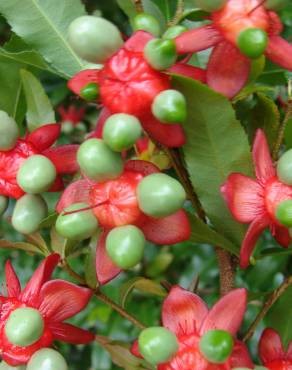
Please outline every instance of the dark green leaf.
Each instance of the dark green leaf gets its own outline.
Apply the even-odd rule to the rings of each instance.
[[[292,147],[292,118],[290,118],[287,122],[285,128],[285,142],[287,149],[291,149]]]
[[[123,11],[130,19],[135,17],[135,16],[137,13],[133,0],[117,0],[117,2],[119,6]]]
[[[226,97],[215,92],[206,86],[196,81],[182,77],[176,76],[173,79],[173,86],[184,94],[187,100],[188,108],[188,117],[184,125],[187,137],[187,143],[183,148],[185,159],[192,183],[207,214],[216,229],[239,247],[245,231],[245,227],[237,223],[232,217],[220,192],[220,188],[230,173],[238,172],[248,175],[252,175],[252,169],[250,149],[246,135],[242,127],[235,117],[235,113],[231,104]]]

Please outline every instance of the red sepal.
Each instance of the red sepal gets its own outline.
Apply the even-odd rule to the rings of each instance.
[[[91,83],[98,83],[98,78],[99,70],[97,69],[87,69],[89,70],[84,70],[78,73],[71,78],[68,83],[68,86],[75,94],[80,95],[80,90],[88,84]]]
[[[231,367],[232,369],[236,368],[245,367],[249,369],[253,369],[254,367],[253,363],[249,354],[249,352],[246,346],[243,342],[236,340],[234,345],[232,354],[230,359]]]
[[[103,285],[107,283],[117,276],[122,270],[114,264],[108,255],[106,249],[105,243],[108,232],[109,231],[104,231],[100,237],[100,238],[97,244],[96,255],[96,269],[97,279],[100,284]]]
[[[144,176],[151,175],[149,174],[157,173],[161,172],[159,168],[154,164],[150,162],[142,160],[130,160],[125,163],[125,165],[124,170],[127,171],[136,172],[141,174]]]
[[[72,344],[85,344],[89,343],[94,340],[95,336],[87,330],[81,329],[70,324],[66,323],[54,323],[49,325],[49,327],[53,334],[54,338],[54,340],[57,340]]]
[[[111,115],[111,113],[107,108],[103,108],[101,111],[97,122],[95,131],[89,136],[91,137],[102,138],[103,129],[106,121]]]
[[[47,149],[53,145],[60,135],[61,127],[59,124],[48,124],[38,128],[31,133],[27,136],[27,141],[29,142],[37,149],[41,152]]]
[[[181,125],[175,124],[170,125],[162,123],[158,120],[149,112],[144,114],[140,118],[142,125],[146,132],[148,132],[151,137],[160,143],[168,147],[179,147],[185,144],[186,140],[185,134],[183,129]]]
[[[281,37],[276,35],[273,35],[269,37],[269,41],[268,46],[266,50],[265,55],[273,62],[290,71],[292,71],[292,45]]]
[[[276,175],[276,172],[272,160],[270,153],[269,148],[266,137],[262,129],[258,129],[256,133],[255,139],[253,144],[253,148],[252,152],[253,156],[253,160],[255,164],[256,175],[259,180],[263,183],[270,179]]]
[[[89,201],[89,193],[91,186],[89,182],[85,180],[79,180],[72,183],[66,188],[57,204],[56,209],[57,212],[60,213],[66,208],[75,203],[88,203]]]
[[[182,63],[178,63],[168,69],[169,72],[191,78],[195,80],[200,81],[203,83],[206,83],[206,71],[203,69],[189,65]]]
[[[128,39],[124,45],[124,49],[125,48],[129,51],[143,53],[145,47],[148,42],[154,38],[151,34],[145,31],[140,30],[138,31],[137,31]]]
[[[62,280],[53,280],[45,283],[41,288],[39,300],[40,304],[39,309],[43,316],[47,318],[52,322],[61,322],[75,315],[84,309],[87,305],[92,295],[92,291],[89,289],[75,285],[69,282]]]
[[[137,339],[133,344],[131,348],[131,353],[135,356],[139,358],[143,358],[144,357],[140,354],[139,347]]]
[[[176,38],[175,40],[177,52],[180,54],[193,53],[207,49],[214,46],[223,40],[223,38],[220,32],[216,30],[213,26],[208,25],[206,26],[200,27],[183,33]]]
[[[162,320],[163,326],[178,335],[189,335],[198,332],[204,320],[208,313],[208,308],[203,300],[197,295],[181,288],[180,286],[174,286],[165,300],[164,299],[162,310]]]
[[[162,218],[158,219],[156,218],[146,217],[141,225],[139,225],[144,234],[146,239],[156,244],[162,245],[169,244],[175,244],[189,239],[191,232],[190,224],[186,213],[184,210],[180,210],[172,215]]]
[[[284,359],[285,355],[281,339],[279,335],[275,330],[268,328],[264,330],[260,339],[259,346],[259,353],[260,357],[264,364],[267,363],[277,360]]]
[[[220,42],[213,50],[208,63],[207,74],[207,84],[216,91],[225,95],[229,98],[231,98],[239,92],[244,86],[248,80],[251,64],[249,59],[241,54],[230,42]]]
[[[59,262],[60,258],[59,254],[52,254],[42,261],[42,262],[34,273],[24,289],[19,296],[19,300],[23,301],[33,307],[36,307],[38,303],[38,296],[42,286],[50,277],[53,271]]]
[[[64,188],[64,183],[62,177],[59,175],[57,175],[55,181],[48,191],[51,192],[59,192],[63,190]]]
[[[5,266],[6,286],[8,295],[8,297],[18,297],[21,291],[21,286],[18,278],[12,266],[10,261],[7,261],[5,265]]]
[[[61,174],[73,174],[78,171],[79,167],[76,157],[79,145],[71,144],[73,145],[65,145],[48,149],[42,153],[51,160],[54,164],[58,173]]]

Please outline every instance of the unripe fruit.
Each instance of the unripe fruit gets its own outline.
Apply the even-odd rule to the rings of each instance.
[[[0,111],[0,151],[8,151],[12,149],[15,145],[19,135],[19,130],[17,125],[14,119],[10,117],[9,116],[6,112],[2,111]]]
[[[284,153],[279,160],[277,164],[277,175],[280,181],[288,185],[292,185],[292,149],[290,149]]]
[[[41,196],[35,195],[26,194],[19,199],[16,203],[12,216],[12,225],[14,229],[21,233],[25,234],[29,234],[33,233],[37,231],[41,222],[47,215],[47,206],[45,202]]]
[[[68,31],[68,39],[69,43],[75,52],[82,58],[87,61],[94,63],[103,63],[122,47],[123,43],[120,31],[118,29],[115,25],[103,18],[87,15],[76,18],[70,25]]]
[[[209,361],[216,364],[220,364],[225,362],[231,354],[233,349],[234,340],[231,334],[223,330],[210,330],[204,334],[200,340],[199,345],[200,351],[205,358]]]
[[[93,82],[84,86],[80,91],[80,95],[84,100],[89,101],[94,101],[98,99],[99,95],[99,86],[97,83],[93,83]]]
[[[56,169],[53,163],[46,157],[42,155],[33,155],[24,161],[20,167],[17,174],[17,181],[19,186],[26,192],[32,194],[38,194],[47,191],[51,186],[54,182],[56,178]]]
[[[6,362],[2,361],[0,365],[0,370],[24,370],[27,368],[24,365],[22,366],[13,367],[7,364]]]
[[[147,176],[142,179],[138,185],[137,190],[137,195],[139,206],[144,213],[150,216],[158,218],[168,216],[178,211],[182,207],[186,197],[185,191],[180,182],[173,178],[162,173],[156,173]]]
[[[59,234],[64,237],[69,239],[78,240],[83,240],[91,237],[96,231],[98,226],[98,222],[92,210],[86,210],[66,215],[63,211],[63,213],[58,216],[56,223],[56,229]],[[88,207],[88,204],[84,203],[75,203],[66,208],[65,212],[69,212],[74,211],[81,210]]]
[[[164,123],[180,123],[184,122],[187,116],[187,111],[186,100],[183,94],[176,90],[169,89],[162,92],[156,96],[152,104],[152,112],[155,117]]]
[[[34,353],[27,365],[27,369],[25,370],[68,370],[68,366],[63,356],[58,352],[50,348],[44,348]]]
[[[85,141],[79,148],[77,155],[77,160],[79,164],[81,169],[84,173],[88,177],[93,180],[100,181],[104,181],[117,178],[123,171],[123,162],[120,154],[114,152],[107,146],[103,140],[94,138]]]
[[[266,0],[266,2],[264,4],[265,7],[270,10],[279,10],[283,9],[286,4],[288,4],[288,1],[286,0]]]
[[[40,339],[43,334],[44,328],[44,322],[42,317],[39,311],[35,309],[26,307],[21,307],[23,308],[18,308],[12,311],[5,325],[5,334],[10,343],[18,346],[25,347],[29,346],[36,342]]]
[[[189,29],[186,27],[181,25],[177,25],[175,26],[169,27],[165,32],[162,37],[164,39],[174,39],[184,32],[185,32]]]
[[[257,28],[248,28],[240,33],[237,40],[237,45],[241,52],[243,54],[252,59],[259,58],[265,51],[267,47],[268,43],[268,36],[266,32],[261,29]]]
[[[279,203],[279,204],[276,209],[276,215],[275,215],[277,219],[281,224],[286,226],[288,227],[292,227],[292,200],[286,200]]]
[[[8,206],[9,200],[7,197],[0,195],[0,216],[2,216],[6,210]]]
[[[143,330],[140,334],[138,340],[139,350],[145,360],[154,365],[155,365],[169,361],[175,354],[178,350],[179,347],[177,338],[172,332],[162,327],[151,327]]]
[[[108,254],[113,262],[119,267],[123,269],[128,269],[133,267],[139,263],[143,256],[145,245],[145,238],[143,232],[137,227],[133,225],[127,225],[114,228],[109,233],[106,240],[106,247]]]
[[[160,25],[156,18],[153,16],[149,14],[145,13],[138,13],[133,19],[131,23],[134,31],[143,30],[148,32],[157,37],[159,36],[161,32]]]
[[[135,116],[121,113],[122,114],[114,114],[108,118],[103,129],[103,139],[108,146],[113,150],[119,152],[131,148],[139,138],[142,134],[142,128],[139,120]]]
[[[196,0],[196,5],[203,10],[207,11],[208,12],[213,12],[221,10],[225,5],[227,1],[228,0]]]
[[[154,69],[159,70],[164,70],[170,67],[175,63],[177,58],[176,47],[174,40],[166,39],[165,40],[161,39],[154,39],[149,41],[146,45],[144,49],[144,56],[147,61]]]

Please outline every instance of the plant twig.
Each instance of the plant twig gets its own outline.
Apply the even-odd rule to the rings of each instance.
[[[292,276],[291,276],[287,278],[286,278],[282,284],[276,289],[273,291],[263,306],[262,309],[253,322],[249,328],[246,334],[243,339],[244,342],[250,339],[253,335],[258,325],[262,320],[265,316],[269,310],[278,299],[286,290],[291,284],[292,286]]]
[[[143,7],[142,0],[134,0],[134,4],[137,12],[140,13],[144,11]]]
[[[278,135],[275,143],[273,148],[272,155],[273,160],[276,161],[278,158],[279,151],[281,147],[284,137],[285,129],[286,125],[291,117],[292,117],[292,99],[291,92],[292,84],[292,80],[289,80],[288,89],[288,100],[285,117],[279,126]]]
[[[184,0],[178,0],[178,2],[176,12],[173,18],[168,24],[169,26],[173,26],[179,23],[180,20],[183,15],[184,11]]]
[[[65,271],[72,277],[79,282],[82,286],[86,286],[87,288],[92,290],[97,298],[106,304],[110,306],[110,307],[136,326],[141,329],[145,329],[145,327],[142,323],[132,316],[125,310],[123,308],[108,297],[99,290],[94,290],[87,285],[85,279],[73,270],[66,261],[63,261],[62,266]]]
[[[234,260],[232,255],[225,250],[219,247],[216,247],[215,249],[218,261],[220,274],[220,291],[222,296],[226,294],[231,291],[234,287],[235,274],[236,266],[236,261]]]

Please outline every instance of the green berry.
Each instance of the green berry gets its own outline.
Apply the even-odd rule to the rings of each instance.
[[[280,181],[288,185],[292,185],[292,149],[290,149],[284,153],[279,160],[277,166],[277,175]]]
[[[140,334],[138,340],[139,350],[143,357],[151,364],[155,365],[169,361],[176,353],[179,347],[177,338],[172,332],[168,330],[163,327],[151,327],[143,330]]]
[[[157,37],[159,36],[161,32],[160,25],[156,18],[153,16],[149,14],[145,13],[140,13],[136,15],[132,21],[132,26],[134,31],[143,30],[148,32]]]
[[[103,139],[108,146],[113,150],[119,152],[131,148],[139,138],[142,134],[142,128],[139,120],[135,116],[121,113],[122,114],[114,114],[108,118],[103,129]]]
[[[63,356],[58,352],[52,349],[48,348],[44,348],[40,350],[39,350],[33,354],[27,365],[27,369],[25,370],[68,370],[68,366]]]
[[[103,63],[122,47],[123,43],[120,31],[118,29],[115,25],[103,18],[87,15],[76,18],[70,25],[68,31],[68,39],[69,43],[75,52],[83,59],[92,63]]]
[[[215,12],[221,10],[225,5],[227,1],[228,0],[196,0],[196,5],[203,10],[207,11],[208,12]]]
[[[100,181],[104,181],[117,178],[123,171],[123,163],[121,155],[112,151],[105,143],[103,140],[94,138],[85,141],[79,148],[77,155],[77,160],[79,164],[81,169],[84,173],[88,177],[93,180]]]
[[[80,96],[87,101],[95,101],[98,99],[99,95],[99,85],[96,83],[89,83],[80,90]]]
[[[276,217],[279,222],[284,225],[288,227],[292,227],[292,200],[286,200],[279,203],[279,204],[276,209]]]
[[[22,366],[13,367],[7,364],[6,362],[2,361],[0,365],[0,370],[24,370],[27,368],[24,365]]]
[[[159,70],[164,70],[170,67],[175,63],[177,58],[176,47],[174,40],[166,39],[154,39],[149,41],[146,45],[144,49],[144,56],[147,61],[154,69]]]
[[[188,31],[188,28],[184,26],[180,25],[176,25],[176,26],[169,27],[165,32],[162,37],[164,39],[174,39],[184,32]]]
[[[17,181],[19,186],[26,192],[32,194],[38,194],[47,191],[51,187],[54,182],[56,178],[56,169],[53,163],[46,157],[42,155],[33,155],[24,161],[20,167],[17,174]]]
[[[0,216],[2,216],[6,210],[8,206],[9,200],[7,197],[0,195]]]
[[[5,325],[5,334],[9,342],[17,346],[26,347],[31,345],[39,340],[43,334],[44,330],[44,321],[39,311],[32,308],[24,307],[15,309],[10,315]]]
[[[71,134],[73,132],[74,128],[71,121],[66,121],[62,122],[62,132],[67,135]]]
[[[37,195],[26,194],[19,199],[16,203],[12,216],[12,226],[19,232],[25,234],[29,234],[33,233],[37,231],[41,222],[47,215],[47,206],[45,202],[41,196]]]
[[[160,120],[161,122],[173,124],[174,123],[180,123],[184,122],[187,116],[187,109],[186,100],[183,94],[176,90],[170,90],[166,90],[157,95],[154,100],[152,104],[152,112],[156,118]]]
[[[15,145],[19,135],[19,130],[17,125],[14,119],[9,116],[6,112],[2,111],[0,111],[0,151],[8,151],[12,149]]]
[[[143,256],[145,245],[145,238],[143,233],[138,227],[131,225],[127,225],[114,228],[109,233],[106,240],[106,248],[109,255],[112,261],[119,267],[123,269],[128,269],[133,267],[139,263]]]
[[[178,211],[183,205],[186,198],[186,193],[179,181],[163,173],[156,173],[147,176],[142,179],[138,185],[137,190],[137,194],[139,206],[144,213],[150,216],[158,218],[168,216]]]
[[[205,358],[209,361],[216,364],[220,364],[225,362],[231,354],[233,349],[233,345],[234,343],[233,338],[231,334],[223,330],[210,330],[204,334],[200,340],[199,345],[200,351]]]
[[[88,210],[84,211],[73,213],[67,215],[63,213],[58,216],[56,223],[56,229],[59,234],[64,237],[69,239],[78,240],[83,240],[91,237],[96,231],[98,226],[98,222],[92,210]],[[69,212],[74,211],[81,210],[88,207],[88,204],[84,203],[75,203],[66,208],[65,212]]]
[[[252,59],[256,59],[260,57],[265,51],[267,47],[268,43],[268,36],[266,32],[261,29],[257,28],[248,28],[240,33],[237,40],[237,44],[242,54],[243,54]]]
[[[279,10],[283,9],[288,2],[287,0],[266,0],[266,2],[264,4],[265,7],[270,10]]]

